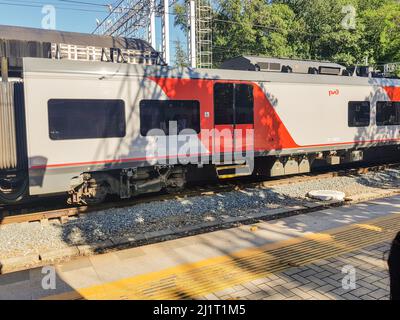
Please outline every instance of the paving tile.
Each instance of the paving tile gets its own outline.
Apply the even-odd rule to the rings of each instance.
[[[293,290],[292,288],[292,293],[293,293],[297,296],[298,296],[303,299],[306,299],[311,297],[311,294],[304,291],[299,288],[294,288]]]
[[[347,300],[361,300],[361,298],[354,295],[350,293],[347,293],[343,295],[344,296],[341,296]]]
[[[274,289],[275,290],[279,293],[285,296],[286,297],[290,297],[295,295],[294,291],[292,290],[295,288],[289,289],[288,289],[282,286],[275,286]]]
[[[358,286],[358,288],[352,291],[351,290],[351,294],[356,295],[354,296],[360,297],[367,294],[371,292],[371,290],[367,288]]]
[[[378,287],[371,283],[367,282],[364,280],[357,280],[356,284],[358,285],[356,286],[360,286],[369,290],[369,292],[374,291],[378,289]]]
[[[244,287],[253,293],[259,292],[260,290],[257,286],[249,282],[250,283],[247,283],[243,284],[243,288]]]
[[[368,294],[372,297],[376,299],[380,299],[388,295],[388,291],[381,289],[377,289],[379,290],[374,291]]]
[[[246,289],[243,289],[243,290],[235,292],[236,293],[230,294],[236,298],[243,298],[252,294],[253,294],[252,292]]]
[[[310,268],[307,268],[309,269],[303,271],[297,274],[300,276],[306,278],[312,275],[319,274],[320,274],[324,271],[320,272],[317,272],[314,270]]]
[[[274,295],[263,298],[263,300],[284,300],[285,298],[285,296],[281,294],[277,293],[278,294],[274,294]]]
[[[218,300],[218,297],[214,294],[210,293],[212,294],[205,295],[204,298],[206,300]]]
[[[306,284],[310,282],[311,281],[307,279],[298,275],[298,274],[294,275],[293,274],[292,278],[302,284]]]
[[[367,294],[360,297],[362,300],[376,300],[376,299]]]
[[[320,279],[319,279],[314,276],[311,276],[306,279],[320,286],[324,286],[322,285],[326,284],[326,282]]]
[[[329,284],[327,284],[323,286],[318,288],[315,288],[315,290],[321,293],[327,293],[333,290],[334,288],[335,290],[335,287]]]
[[[266,297],[267,297],[265,293],[263,292],[256,292],[258,293],[254,293],[246,297],[247,299],[252,300],[260,300]]]

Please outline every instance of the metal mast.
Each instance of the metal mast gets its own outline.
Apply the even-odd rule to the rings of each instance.
[[[179,0],[121,0],[113,7],[110,6],[110,11],[108,16],[103,21],[99,22],[97,27],[93,33],[104,35],[131,37],[139,38],[147,40],[156,49],[156,17],[161,17],[161,42],[164,61],[169,64],[171,59],[170,40],[170,7]],[[188,16],[188,45],[190,64],[192,67],[203,68],[212,68],[212,8],[210,0],[186,0]]]
[[[196,0],[196,42],[197,68],[212,68],[213,65],[212,60],[212,8],[209,0]]]
[[[188,44],[189,60],[191,68],[196,68],[197,66],[197,60],[196,49],[197,45],[196,40],[196,1],[194,0],[190,0],[187,2],[188,26],[187,32]]]
[[[103,21],[99,22],[97,27],[93,33],[103,35],[130,37],[145,39],[156,49],[156,17],[159,16],[162,20],[162,49],[164,60],[168,65],[170,62],[170,51],[169,30],[170,12],[169,7],[177,0],[120,0],[114,7],[110,7],[110,11],[108,15]]]
[[[212,8],[210,0],[189,0],[187,3],[188,39],[188,46],[190,65],[194,68],[212,68]]]

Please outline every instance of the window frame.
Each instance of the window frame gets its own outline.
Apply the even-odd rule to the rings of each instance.
[[[254,125],[254,108],[255,104],[254,97],[254,84],[250,83],[244,83],[222,82],[216,82],[213,87],[213,100],[214,122],[214,127],[220,125],[247,125],[249,124]],[[232,90],[231,96],[231,100],[232,106],[229,108],[231,115],[232,122],[228,120],[223,122],[219,121],[217,123],[217,105],[216,101],[217,95],[217,86],[221,86],[219,85],[231,86]],[[242,122],[237,120],[238,110],[237,106],[238,90],[239,86],[246,86],[251,88],[251,122]],[[224,111],[227,113],[227,110]]]
[[[235,94],[234,101],[234,125],[246,125],[250,124],[254,125],[254,85],[251,84],[239,83],[234,85],[234,96]],[[238,120],[238,118],[241,119],[243,118],[239,117],[238,116],[238,110],[239,110],[237,102],[238,100],[238,93],[240,93],[241,92],[237,89],[242,86],[242,87],[245,86],[251,88],[251,96],[251,100],[247,100],[246,102],[251,104],[251,119],[250,121],[242,122],[242,120]],[[246,118],[250,115],[248,114],[247,113]]]
[[[142,108],[144,108],[143,104],[153,102],[160,104],[158,107],[159,112],[161,110],[160,114],[160,118],[164,117],[163,121],[165,122],[165,110],[169,107],[162,104],[185,103],[185,102],[194,104],[191,107],[195,106],[197,115],[196,123],[196,127],[184,128],[180,130],[178,129],[178,134],[184,130],[194,130],[198,135],[201,131],[201,105],[199,100],[187,100],[181,99],[179,100],[143,99],[139,102],[139,107],[140,135],[143,137],[155,136],[153,135],[148,135],[148,132],[156,129],[164,131],[164,136],[170,136],[169,132],[167,132],[163,129],[158,127],[153,127],[147,130],[145,134],[144,133],[142,125],[143,123],[143,115]],[[193,112],[193,108],[190,108],[192,114]],[[188,109],[190,107],[184,107],[184,109]],[[168,123],[166,127],[168,130]],[[148,108],[150,107],[145,107]]]
[[[213,85],[213,102],[214,126],[219,125],[229,125],[234,124],[235,120],[235,112],[234,108],[235,100],[235,87],[234,83],[226,82],[218,82]],[[229,109],[229,113],[227,113],[227,109],[223,110],[224,121],[218,121],[218,124],[217,121],[217,107],[215,106],[220,106],[222,105],[215,100],[221,96],[216,94],[217,90],[217,86],[224,86],[228,87],[232,91],[228,96],[231,100],[227,101],[226,104],[231,104]],[[219,116],[219,111],[218,113],[218,118]]]
[[[103,139],[122,138],[126,137],[127,130],[126,113],[126,105],[124,99],[83,99],[67,98],[63,99],[57,98],[52,98],[47,101],[48,130],[49,139],[53,141],[63,141],[86,140]],[[116,108],[117,105],[120,112],[120,116],[119,120],[123,120],[123,128],[119,128],[120,132],[117,133],[118,130],[113,131],[116,133],[108,134],[104,134],[101,136],[93,137],[95,136],[87,136],[82,135],[74,137],[58,138],[54,137],[52,133],[52,128],[55,126],[52,126],[51,120],[52,113],[51,108],[58,108],[52,104],[54,102],[59,102],[68,103],[66,102],[79,103],[79,102],[86,103],[90,102],[94,103],[105,102],[110,102],[117,103],[111,108]],[[64,111],[67,109],[73,107],[65,107]],[[105,126],[105,127],[109,128],[109,125]],[[92,107],[95,108],[95,106]],[[104,119],[107,120],[107,118]]]
[[[391,126],[396,126],[400,125],[400,101],[378,101],[376,104],[376,125],[380,127]],[[380,105],[387,105],[384,107],[388,108],[387,104],[391,105],[390,108],[396,108],[395,114],[397,118],[395,123],[390,123],[378,122],[378,113]]]
[[[371,105],[370,101],[349,101],[348,104],[348,109],[347,113],[348,119],[348,127],[353,128],[353,127],[357,128],[368,127],[371,125]],[[368,106],[368,124],[356,124],[350,123],[350,121],[352,118],[350,117],[351,107],[356,104],[360,104],[362,106],[363,104],[367,104]]]

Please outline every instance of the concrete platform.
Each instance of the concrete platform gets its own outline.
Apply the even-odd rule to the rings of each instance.
[[[366,202],[351,206],[324,210],[267,222],[260,222],[250,226],[244,226],[96,256],[79,258],[63,264],[55,265],[55,288],[43,289],[43,282],[51,285],[51,272],[39,268],[0,276],[0,299],[193,299],[362,299],[388,299],[388,277],[384,254],[396,232],[400,231],[400,195],[389,198]],[[346,274],[342,272],[345,266],[354,268],[356,276],[356,288],[343,289],[343,280]]]

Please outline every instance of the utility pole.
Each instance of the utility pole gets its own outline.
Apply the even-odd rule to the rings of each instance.
[[[190,65],[193,69],[197,67],[197,63],[196,58],[197,58],[196,49],[197,45],[196,44],[196,5],[195,0],[191,0],[187,2],[188,22],[188,48]]]
[[[149,0],[150,11],[149,14],[149,24],[148,37],[148,41],[154,49],[155,47],[156,49],[156,5],[155,0]]]
[[[167,0],[163,0],[163,5],[162,26],[162,36],[163,54],[164,60],[169,66],[170,62],[170,40],[169,11],[169,1]]]
[[[108,16],[102,21],[98,21],[98,25],[93,33],[103,35],[108,35],[116,37],[128,37],[145,39],[151,44],[153,48],[157,48],[157,37],[156,18],[161,19],[161,49],[164,60],[169,65],[171,60],[170,37],[170,7],[179,0],[121,0],[113,7],[110,6]],[[187,0],[188,38],[188,45],[190,66],[194,68],[212,68],[212,8],[210,0]]]
[[[213,64],[212,57],[212,8],[210,0],[190,0],[187,2],[188,22],[188,46],[190,65],[194,68],[212,68]]]
[[[170,62],[170,6],[174,4],[178,0],[120,0],[114,7],[110,7],[110,11],[108,16],[103,21],[99,21],[97,28],[92,33],[103,35],[108,35],[116,37],[122,37],[141,38],[147,40],[156,50],[156,33],[157,35],[156,21],[157,17],[161,17],[162,25],[162,51],[164,60],[168,65]]]

